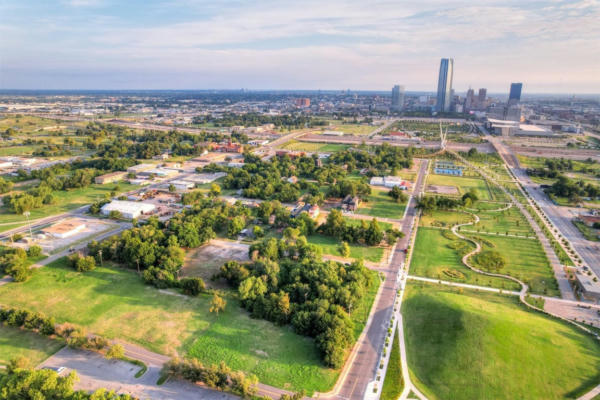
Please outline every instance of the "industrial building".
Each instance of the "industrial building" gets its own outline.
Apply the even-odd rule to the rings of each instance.
[[[76,219],[68,219],[63,221],[42,229],[42,233],[56,238],[62,239],[67,238],[76,234],[80,232],[86,228],[86,224],[82,220]]]
[[[152,169],[156,168],[156,164],[152,164],[147,163],[143,164],[140,164],[132,166],[127,169],[127,172],[138,173]]]
[[[117,211],[125,218],[130,219],[137,218],[141,215],[147,214],[152,212],[156,207],[154,204],[141,202],[127,201],[118,200],[114,200],[109,203],[104,205],[101,209],[101,213],[104,215],[109,215],[111,211]]]
[[[106,174],[95,177],[95,183],[98,184],[105,184],[117,182],[122,180],[126,177],[128,173],[123,171],[117,171],[110,173]]]

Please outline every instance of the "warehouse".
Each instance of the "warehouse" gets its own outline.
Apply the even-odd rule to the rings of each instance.
[[[157,207],[153,204],[141,202],[128,201],[114,200],[109,203],[104,205],[101,209],[102,215],[109,215],[111,211],[117,211],[125,218],[129,219],[138,218],[140,215],[149,214]]]

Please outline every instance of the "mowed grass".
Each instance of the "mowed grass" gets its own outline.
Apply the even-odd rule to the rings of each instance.
[[[291,140],[285,144],[280,148],[284,149],[296,151],[319,152],[333,153],[346,150],[351,147],[350,145],[331,143],[306,142],[302,142],[294,140]]]
[[[349,243],[350,251],[350,258],[359,259],[363,259],[366,261],[377,262],[381,261],[384,251],[382,247],[365,246]],[[324,254],[328,254],[337,256],[341,256],[339,249],[341,242],[335,238],[319,234],[315,234],[307,237],[308,242],[321,248]]]
[[[561,297],[552,269],[540,243],[538,240],[500,236],[486,235],[484,239],[494,245],[493,248],[486,243],[483,244],[483,250],[494,250],[502,254],[506,262],[506,266],[500,270],[500,273],[509,274],[525,281],[529,285],[531,293],[542,294]]]
[[[348,135],[368,135],[378,127],[372,125],[364,124],[339,124],[323,129],[326,130],[340,131]]]
[[[31,210],[29,219],[32,220],[66,212],[103,199],[112,192],[117,183],[103,185],[93,184],[88,187],[68,190],[66,191],[60,190],[52,192],[56,200],[54,204],[48,205],[44,205],[40,208]],[[0,207],[0,223],[21,222],[25,225],[28,222],[24,216],[15,214],[9,210],[6,206]],[[122,183],[118,183],[118,194],[139,188],[139,186]],[[0,231],[11,229],[20,225],[18,224],[12,225],[0,226]]]
[[[576,398],[600,383],[600,346],[596,340],[570,325],[526,309],[513,297],[464,290],[462,295],[455,289],[409,283],[402,308],[408,361],[411,375],[419,389],[430,399],[526,399],[530,400]]]
[[[406,206],[406,202],[402,203],[397,203],[393,198],[388,195],[388,191],[372,187],[372,190],[366,201],[361,202],[360,206],[356,213],[381,218],[402,219],[403,217]]]
[[[64,342],[60,340],[54,340],[40,334],[8,326],[4,326],[0,324],[0,365],[5,365],[12,359],[19,357],[25,357],[30,360],[32,366],[37,365],[55,353],[64,346]]]
[[[470,214],[462,212],[458,212],[449,210],[436,210],[422,215],[419,222],[421,226],[429,227],[430,226],[447,227],[451,227],[457,224],[462,224],[470,222],[474,222],[474,218]]]
[[[333,386],[339,372],[324,367],[313,340],[296,334],[288,327],[279,327],[267,321],[250,318],[233,297],[227,296],[227,309],[217,316],[209,312],[211,296],[205,295],[195,298],[166,294],[144,284],[136,273],[128,270],[102,267],[84,274],[78,273],[66,266],[66,259],[60,259],[36,271],[33,277],[25,283],[13,283],[0,287],[0,304],[25,308],[55,317],[58,323],[68,322],[87,327],[90,332],[139,344],[151,350],[169,355],[192,356],[207,364],[217,364],[223,359],[233,368],[256,374],[261,382],[280,387],[288,387],[293,390],[326,391]]]
[[[485,180],[477,177],[465,177],[441,175],[430,173],[427,178],[427,185],[434,185],[453,186],[458,188],[460,195],[462,195],[473,189],[480,200],[495,200],[491,193]]]
[[[473,211],[478,215],[480,219],[479,223],[464,229],[480,230],[483,232],[487,232],[504,234],[507,232],[515,235],[534,236],[534,233],[528,222],[518,209],[517,207],[512,207],[503,211]],[[502,208],[501,206],[496,209]]]
[[[436,279],[480,285],[510,290],[517,290],[521,287],[514,282],[506,279],[485,276],[477,273],[471,270],[462,264],[462,255],[456,250],[450,247],[453,243],[459,242],[465,243],[469,252],[474,249],[474,245],[469,242],[449,239],[444,236],[444,230],[433,228],[429,228],[419,227],[417,234],[410,269],[410,274]],[[445,230],[449,234],[449,230]]]
[[[402,392],[404,385],[400,358],[399,335],[395,334],[393,342],[388,365],[385,377],[381,391],[381,400],[397,400]]]

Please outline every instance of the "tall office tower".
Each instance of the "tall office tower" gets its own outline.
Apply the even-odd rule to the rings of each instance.
[[[395,85],[392,90],[392,96],[391,107],[392,111],[400,111],[403,109],[404,103],[405,91],[404,86],[396,85]]]
[[[485,104],[487,96],[487,89],[485,88],[480,88],[478,94],[478,102],[480,106],[481,107],[485,107]]]
[[[475,105],[474,89],[469,88],[467,92],[464,106],[465,110],[465,111],[469,111],[473,109]]]
[[[511,83],[509,98],[509,105],[519,103],[521,98],[522,85],[524,84],[520,83]]]
[[[453,59],[443,58],[440,63],[440,67],[438,80],[437,99],[436,109],[440,112],[448,112],[450,111],[452,96],[453,63]]]

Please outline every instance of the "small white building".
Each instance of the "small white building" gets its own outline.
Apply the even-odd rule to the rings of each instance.
[[[109,215],[111,211],[116,211],[120,212],[123,217],[129,219],[136,218],[143,214],[147,214],[152,212],[156,207],[154,204],[141,202],[127,201],[118,200],[114,200],[109,203],[104,205],[101,209],[101,213],[104,215]]]
[[[404,180],[400,177],[394,176],[388,176],[384,177],[372,177],[370,181],[370,185],[377,186],[383,186],[387,188],[399,187],[402,190],[407,190],[410,184]]]
[[[156,168],[155,164],[144,163],[146,164],[140,164],[127,168],[127,172],[130,172],[137,173],[149,170]]]
[[[4,169],[11,168],[13,165],[13,163],[9,161],[3,161],[5,162],[0,162],[0,169]]]
[[[140,179],[137,178],[133,179],[129,179],[129,183],[133,185],[139,185],[141,186],[150,184],[150,181],[147,179]]]
[[[370,179],[370,185],[377,186],[384,186],[384,178],[382,177],[375,177],[375,176]]]
[[[322,132],[322,135],[333,136],[343,136],[345,132],[341,131],[326,130]]]

